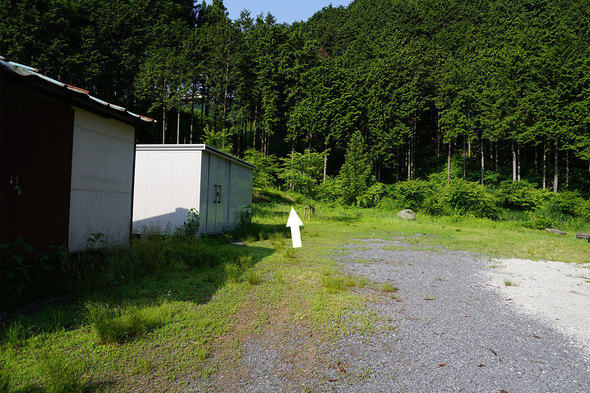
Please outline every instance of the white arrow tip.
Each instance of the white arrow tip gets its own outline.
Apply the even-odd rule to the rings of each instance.
[[[301,226],[304,224],[303,223],[296,212],[292,206],[289,216],[286,227],[296,227]]]

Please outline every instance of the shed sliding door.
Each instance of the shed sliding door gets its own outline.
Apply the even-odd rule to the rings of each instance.
[[[212,154],[208,154],[209,163],[208,168],[208,188],[207,193],[208,199],[206,224],[207,222],[206,232],[211,233],[222,232],[228,225],[229,189],[229,162]]]

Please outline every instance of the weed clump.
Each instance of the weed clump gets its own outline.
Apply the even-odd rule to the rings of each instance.
[[[40,363],[39,368],[42,377],[44,388],[47,393],[83,393],[85,384],[83,376],[84,372],[84,366],[77,360],[68,358],[62,352],[53,352],[44,355]]]
[[[247,282],[251,285],[258,285],[260,284],[264,281],[260,272],[256,270],[248,270],[245,275]]]
[[[157,308],[149,308],[141,309],[135,306],[117,307],[102,303],[86,303],[86,317],[98,339],[100,343],[121,343],[131,338],[143,335],[151,329],[161,326],[166,320],[165,310],[161,307]]]
[[[352,287],[356,285],[354,278],[350,276],[333,276],[327,275],[321,277],[322,285],[327,291],[329,293],[335,293],[346,289]]]
[[[389,293],[394,292],[398,290],[398,288],[393,286],[390,284],[386,282],[383,282],[381,286],[381,291],[387,293]]]
[[[21,346],[23,342],[26,337],[26,332],[21,321],[11,323],[5,330],[4,333],[4,339],[7,344],[13,347],[17,347]]]

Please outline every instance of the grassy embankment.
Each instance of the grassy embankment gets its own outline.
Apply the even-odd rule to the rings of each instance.
[[[415,222],[401,222],[392,211],[319,207],[311,220],[304,220],[303,249],[292,250],[285,223],[290,206],[285,201],[254,206],[254,224],[234,235],[246,241],[243,247],[228,244],[229,236],[191,242],[178,239],[154,239],[136,242],[128,255],[121,252],[105,257],[143,266],[129,277],[116,277],[116,285],[104,285],[93,291],[81,291],[72,303],[49,306],[13,319],[3,327],[0,349],[1,368],[0,390],[27,392],[90,391],[179,391],[194,383],[207,383],[215,374],[238,364],[242,345],[251,335],[270,330],[288,335],[289,328],[296,325],[313,334],[314,340],[325,340],[358,331],[371,332],[377,329],[379,317],[363,307],[369,296],[391,296],[390,286],[377,285],[358,278],[341,276],[332,258],[342,244],[364,238],[397,238],[407,236],[407,240],[419,247],[438,245],[451,249],[461,249],[481,252],[490,256],[556,260],[580,263],[590,263],[590,246],[584,241],[520,227],[514,223],[475,219],[419,217]],[[358,287],[369,287],[375,291],[358,291]],[[412,236],[419,233],[427,233],[435,236]],[[590,231],[587,226],[576,230]]]

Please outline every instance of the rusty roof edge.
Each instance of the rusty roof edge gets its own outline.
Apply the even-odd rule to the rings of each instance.
[[[129,111],[123,107],[109,103],[89,94],[89,91],[72,85],[66,84],[52,78],[46,76],[38,72],[39,70],[35,68],[17,63],[8,61],[2,56],[0,56],[0,65],[21,76],[35,76],[43,80],[59,87],[63,87],[78,94],[84,95],[93,101],[113,110],[125,113],[139,120],[150,123],[156,123],[156,120],[149,117],[136,114]]]

